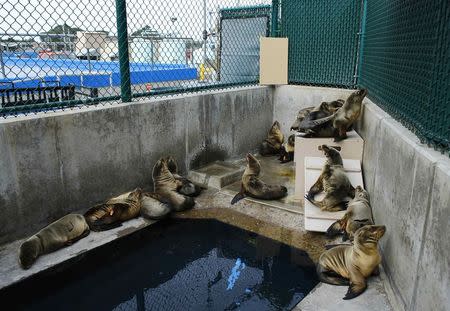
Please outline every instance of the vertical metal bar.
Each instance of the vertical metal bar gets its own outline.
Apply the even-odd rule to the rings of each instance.
[[[203,3],[203,24],[204,28],[203,33],[203,65],[206,66],[207,52],[207,45],[206,47],[207,39],[207,34],[208,36],[207,29],[207,23],[206,18],[207,12],[206,14],[207,9],[206,4],[206,0],[204,0]]]
[[[367,6],[367,0],[362,0],[363,8],[362,7],[362,12],[361,27],[359,35],[359,49],[357,66],[356,73],[354,80],[354,85],[358,85],[359,80],[361,76],[363,57],[364,44],[366,28]]]
[[[271,28],[270,36],[273,37],[277,37],[278,35],[278,25],[279,7],[279,0],[273,0],[272,3]]]
[[[119,64],[120,68],[121,86],[121,98],[122,102],[131,102],[131,89],[130,76],[129,53],[128,42],[127,25],[126,0],[116,0],[116,7],[118,39]]]
[[[3,47],[0,43],[0,63],[1,71],[3,78],[6,78],[5,67],[3,57]]]

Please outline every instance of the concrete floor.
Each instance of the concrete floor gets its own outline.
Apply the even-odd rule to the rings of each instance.
[[[289,198],[275,202],[274,201],[258,202],[254,200],[245,199],[234,205],[230,204],[231,199],[237,191],[235,183],[221,190],[211,189],[205,190],[196,200],[197,204],[193,210],[174,214],[173,217],[182,218],[213,218],[218,220],[296,247],[305,250],[316,263],[326,244],[335,242],[327,239],[320,233],[305,231],[302,209],[299,205],[295,211],[289,211],[289,206],[294,204]],[[0,248],[0,289],[56,266],[66,264],[87,252],[102,245],[154,223],[140,218],[126,222],[119,228],[103,232],[93,232],[86,238],[70,246],[53,253],[40,257],[30,270],[24,270],[19,267],[17,260],[17,249],[22,241],[16,241]],[[392,310],[387,299],[381,279],[384,275],[383,271],[381,277],[370,278],[368,290],[361,296],[349,301],[341,300],[348,288],[328,285],[320,283],[294,310],[369,310],[384,311]],[[293,164],[277,164],[275,157],[261,159],[263,170],[262,178],[270,179],[271,183],[283,182],[288,187],[289,195],[293,194]],[[239,164],[244,162],[234,161]]]

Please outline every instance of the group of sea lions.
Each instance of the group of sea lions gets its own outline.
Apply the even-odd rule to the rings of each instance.
[[[173,212],[177,212],[193,208],[195,204],[193,197],[198,196],[203,189],[178,174],[178,168],[175,160],[171,156],[160,158],[153,167],[152,176],[154,187],[153,192],[145,192],[139,188],[110,199],[91,208],[83,215],[77,214],[69,214],[52,223],[29,238],[20,245],[19,252],[19,264],[25,269],[30,268],[40,255],[46,254],[72,244],[88,235],[91,231],[102,231],[121,226],[122,222],[141,216],[149,219],[158,220],[166,217]]]
[[[335,285],[350,285],[344,299],[349,299],[359,296],[367,287],[366,279],[372,275],[379,275],[378,266],[382,260],[378,250],[378,241],[385,234],[386,226],[376,226],[373,221],[368,192],[360,186],[353,187],[344,171],[342,158],[337,147],[323,145],[318,147],[326,155],[326,162],[319,177],[304,197],[323,210],[331,212],[345,210],[345,215],[330,226],[327,230],[326,235],[332,237],[343,235],[342,241],[348,240],[353,244],[343,244],[333,245],[320,256],[317,268],[319,279],[323,282]],[[325,193],[324,199],[320,201],[313,199],[320,191]],[[349,201],[345,201],[347,197],[353,198]]]
[[[340,141],[347,138],[347,131],[351,130],[354,123],[359,117],[362,109],[362,101],[368,93],[367,89],[362,89],[355,91],[345,100],[339,99],[329,102],[323,102],[318,106],[305,108],[299,111],[295,120],[291,127],[291,130],[295,130],[301,133],[304,133],[304,137],[334,137],[334,141]]]
[[[295,135],[293,134],[289,136],[287,142],[284,142],[284,135],[281,130],[281,127],[278,121],[275,121],[270,128],[266,139],[261,143],[260,150],[260,154],[263,156],[267,156],[278,155],[280,163],[285,163],[293,161],[294,151]]]
[[[339,99],[328,102],[323,102],[316,107],[313,106],[302,109],[298,112],[295,120],[290,129],[298,132],[303,133],[303,137],[333,137],[335,142],[347,138],[347,131],[351,130],[354,122],[359,118],[362,106],[362,101],[369,92],[365,89],[361,89],[353,92],[346,100]],[[267,137],[260,145],[260,155],[265,156],[278,155],[281,163],[293,161],[295,142],[295,133],[289,136],[287,142],[284,142],[284,136],[279,122],[275,121],[269,130]]]
[[[386,227],[374,225],[368,193],[361,186],[353,187],[345,173],[339,147],[323,145],[317,147],[324,153],[326,160],[320,176],[304,197],[323,210],[332,212],[346,210],[345,215],[330,226],[326,233],[328,237],[342,236],[344,242],[349,240],[351,244],[343,244],[329,245],[327,250],[320,256],[317,266],[317,272],[320,280],[329,284],[350,286],[344,299],[349,299],[359,296],[367,287],[366,279],[372,275],[378,275],[381,258],[377,246],[380,239],[386,231]],[[28,269],[40,255],[52,252],[86,237],[90,232],[107,230],[120,226],[123,222],[139,216],[155,220],[165,218],[171,213],[193,208],[195,204],[193,197],[198,196],[202,189],[184,177],[179,175],[176,161],[171,157],[162,157],[156,163],[152,170],[153,192],[145,192],[139,188],[110,199],[91,208],[83,215],[69,214],[45,227],[22,243],[19,250],[19,263],[24,269]],[[335,141],[345,139],[353,124],[359,118],[363,98],[368,94],[366,89],[354,91],[345,101],[340,99],[329,102],[323,102],[317,107],[310,107],[300,110],[291,129],[304,133],[304,137],[334,137]],[[246,196],[266,200],[279,199],[287,195],[287,188],[280,185],[270,185],[260,179],[261,163],[255,156],[249,153],[246,157],[247,165],[241,179],[241,188],[230,203],[234,204]],[[290,135],[286,143],[279,122],[275,121],[269,130],[268,137],[261,143],[260,154],[264,156],[278,155],[281,163],[293,161],[295,135]],[[315,200],[315,196],[321,192],[325,193],[324,199],[320,201]],[[347,196],[353,199],[347,201]]]
[[[349,240],[351,244],[345,244],[329,245],[327,250],[321,255],[317,267],[317,272],[320,280],[329,284],[350,286],[344,299],[351,299],[361,294],[367,288],[366,279],[372,275],[378,275],[381,258],[378,249],[378,241],[384,234],[386,230],[385,226],[376,226],[373,221],[368,192],[359,185],[355,188],[349,180],[344,170],[342,158],[340,154],[340,147],[322,145],[317,148],[324,153],[326,160],[320,176],[304,197],[322,210],[330,212],[346,210],[344,217],[331,225],[328,229],[326,235],[331,238],[341,234],[344,242]],[[347,138],[347,133],[359,117],[361,113],[363,99],[368,93],[366,89],[355,90],[346,100],[339,99],[328,102],[323,102],[316,107],[308,107],[299,111],[290,129],[303,133],[302,137],[328,137],[338,141]],[[247,195],[255,198],[273,200],[285,196],[287,192],[286,188],[282,186],[269,185],[261,181],[258,177],[261,167],[259,162],[253,155],[247,154],[247,167],[242,177],[240,192],[231,200],[232,205]],[[264,156],[279,155],[281,163],[293,161],[295,135],[289,136],[288,142],[284,144],[284,136],[281,130],[279,122],[275,121],[269,130],[267,138],[263,141],[260,147],[260,154]],[[320,201],[315,200],[315,196],[321,192],[325,193],[324,199]],[[348,196],[353,199],[347,201]]]

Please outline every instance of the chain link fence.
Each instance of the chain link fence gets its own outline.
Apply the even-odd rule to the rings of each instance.
[[[356,73],[358,50],[361,9],[361,1],[347,0],[282,0],[281,5],[281,23],[280,36],[289,38],[289,46],[288,79],[290,84],[299,84],[344,87],[353,88],[356,84]]]
[[[194,0],[190,1],[168,0],[47,0],[28,2],[17,0],[4,0],[0,5],[0,15],[5,18],[0,21],[0,114],[5,115],[20,112],[51,110],[84,105],[107,101],[130,101],[134,98],[162,94],[257,83],[259,74],[259,37],[269,35],[270,26],[271,0]]]
[[[363,36],[361,54],[360,80],[359,85],[369,88],[369,97],[416,134],[422,141],[442,151],[450,151],[450,2],[446,0],[426,1],[428,0],[413,1],[371,0],[364,2],[366,6],[365,15],[363,19]]]
[[[370,89],[369,96],[419,136],[421,140],[441,150],[450,150],[449,24],[450,4],[445,0],[428,1],[348,0],[200,0],[185,1],[177,0],[50,0],[27,2],[16,0],[3,0],[0,7],[0,61],[0,115],[75,107],[101,102],[127,102],[135,98],[257,83],[259,75],[259,37],[271,35],[289,37],[289,83],[353,88],[359,85]]]

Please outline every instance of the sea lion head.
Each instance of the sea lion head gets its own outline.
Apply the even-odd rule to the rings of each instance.
[[[275,133],[279,131],[280,131],[281,127],[279,122],[278,121],[274,121],[273,125],[271,127],[270,131],[271,133]]]
[[[345,102],[343,99],[339,99],[334,101],[329,102],[328,107],[329,105],[329,109],[333,109],[336,110],[341,107],[342,107]]]
[[[140,201],[140,200],[142,196],[143,192],[141,188],[136,188],[136,189],[129,193],[129,194],[127,198],[128,200],[136,202],[136,201]]]
[[[269,138],[272,138],[281,143],[283,142],[284,138],[284,136],[281,130],[281,126],[279,122],[277,121],[275,121],[271,127],[269,131]]]
[[[307,108],[301,109],[297,114],[296,119],[292,125],[291,126],[290,130],[298,130],[299,128],[300,123],[307,117],[314,108],[315,107],[309,107]]]
[[[39,256],[41,247],[39,238],[36,236],[34,236],[22,243],[19,250],[19,264],[20,264],[22,268],[26,269],[30,268],[33,263],[35,262],[38,257]]]
[[[378,242],[384,234],[387,228],[383,225],[366,225],[361,228],[360,228],[355,232],[355,236],[354,238],[355,244],[366,247],[372,247],[376,246]]]
[[[295,146],[295,134],[293,134],[289,136],[288,139],[288,144],[291,146]]]
[[[360,199],[364,200],[369,201],[369,193],[359,185],[355,188],[355,199]]]
[[[155,164],[153,168],[152,175],[152,177],[154,181],[158,179],[167,167],[167,164],[165,159],[164,158],[160,158]]]
[[[247,165],[246,172],[249,174],[259,175],[261,168],[260,162],[250,153],[248,153],[246,157]]]
[[[328,164],[333,165],[341,165],[343,164],[341,156],[339,152],[341,149],[341,147],[337,146],[332,147],[327,145],[322,145],[317,148],[322,151],[324,151],[323,152],[327,159]]]
[[[347,102],[350,104],[361,104],[364,98],[368,93],[367,89],[360,89],[356,91],[355,91],[348,97]]]
[[[165,160],[168,168],[171,173],[175,173],[175,175],[178,171],[178,167],[177,164],[175,160],[172,156],[167,156]]]

